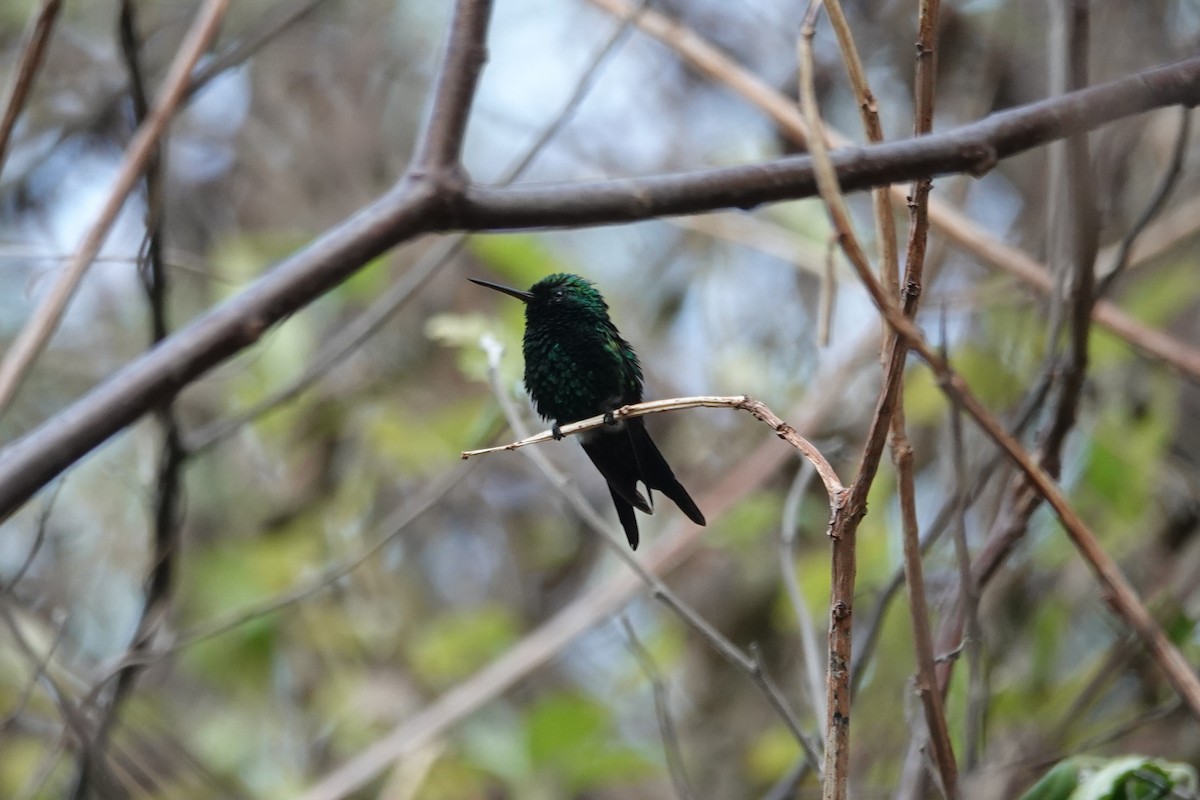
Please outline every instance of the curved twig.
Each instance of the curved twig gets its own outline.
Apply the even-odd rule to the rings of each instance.
[[[622,406],[610,414],[614,420],[644,416],[652,414],[694,408],[731,408],[746,411],[756,418],[772,427],[777,435],[797,449],[814,467],[824,483],[833,509],[841,508],[846,490],[835,470],[815,446],[775,414],[762,402],[746,395],[732,396],[700,396],[659,400]],[[503,445],[461,452],[464,460],[481,455],[515,450],[522,447],[553,441],[555,436],[549,429],[534,435]],[[598,415],[560,427],[560,434],[564,437],[609,425],[604,415]]]

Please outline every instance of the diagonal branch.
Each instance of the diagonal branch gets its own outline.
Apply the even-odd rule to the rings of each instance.
[[[1092,130],[1115,120],[1164,106],[1200,104],[1200,60],[1199,56],[1064,95],[1003,111],[946,132],[869,146],[844,146],[830,153],[843,191],[865,190],[879,185],[964,172],[982,176],[1001,160],[1055,140]],[[499,190],[477,185],[468,188],[461,204],[444,224],[447,228],[490,229],[601,225],[645,219],[652,216],[693,214],[724,207],[750,208],[765,203],[816,195],[817,183],[811,157],[797,156],[759,164],[645,177],[553,183]]]
[[[441,173],[451,173],[459,171],[461,151],[480,72],[486,59],[486,36],[492,4],[491,0],[460,0],[455,6],[448,41],[436,82],[429,116],[415,151],[413,173],[445,178]]]
[[[49,45],[50,36],[62,5],[61,0],[43,0],[32,20],[20,61],[15,71],[15,76],[0,119],[0,167],[5,163],[8,147],[16,122],[30,95],[36,74],[40,68]]]
[[[98,217],[86,234],[79,248],[45,298],[22,329],[0,363],[0,416],[9,407],[29,368],[50,340],[86,271],[101,248],[122,207],[154,154],[170,120],[185,96],[192,70],[217,33],[230,0],[207,0],[195,18],[166,77],[163,89],[156,103],[130,143],[110,194]]]

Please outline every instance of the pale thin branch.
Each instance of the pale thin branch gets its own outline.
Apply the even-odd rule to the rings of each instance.
[[[0,365],[0,416],[9,407],[29,368],[51,338],[87,269],[103,244],[122,207],[154,154],[171,118],[184,98],[193,68],[216,35],[230,0],[206,0],[180,46],[179,51],[167,74],[162,91],[144,123],[140,126],[130,142],[109,195],[98,217],[89,229],[80,246],[51,289],[5,353]]]
[[[866,78],[866,72],[853,37],[852,31],[846,18],[839,0],[824,0],[824,5],[838,42],[851,86],[858,104],[867,142],[880,143],[885,140],[875,98]],[[894,294],[899,295],[899,275],[895,221],[889,196],[889,186],[880,186],[872,189],[872,198],[879,258],[878,267],[883,282]],[[886,337],[880,358],[886,358],[888,349]]]
[[[821,655],[811,611],[804,597],[796,572],[796,545],[801,507],[804,495],[816,472],[811,463],[805,462],[793,481],[784,502],[779,542],[781,571],[785,589],[797,620],[802,657],[804,685],[815,717],[819,720],[825,719],[824,672],[821,665]]]
[[[694,796],[690,787],[673,716],[670,711],[666,687],[652,655],[642,643],[627,615],[622,614],[620,618],[621,625],[627,639],[629,648],[650,683],[668,771],[677,796],[683,800],[691,800]]]
[[[832,508],[840,507],[846,490],[832,467],[819,450],[760,401],[745,395],[732,396],[700,396],[659,400],[621,406],[610,414],[613,421],[653,414],[695,408],[729,408],[746,411],[771,427],[779,437],[793,446],[813,465],[825,486]],[[467,451],[461,454],[464,460],[476,456],[514,450],[531,445],[553,441],[555,437],[551,430],[547,430],[508,444]],[[599,415],[561,426],[559,430],[562,438],[611,424],[604,415]]]

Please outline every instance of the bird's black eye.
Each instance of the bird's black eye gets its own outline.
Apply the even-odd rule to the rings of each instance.
[[[565,295],[564,291],[561,289],[556,289],[553,294],[555,300],[561,300]]]

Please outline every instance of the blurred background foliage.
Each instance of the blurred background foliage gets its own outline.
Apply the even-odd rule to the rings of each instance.
[[[811,199],[748,212],[576,231],[479,236],[433,269],[441,243],[431,236],[393,251],[186,390],[177,404],[188,456],[173,606],[115,732],[109,761],[122,797],[290,797],[491,662],[583,593],[623,571],[540,471],[517,453],[460,463],[460,450],[512,438],[487,381],[483,334],[504,343],[499,383],[536,427],[520,386],[521,307],[464,281],[474,275],[525,287],[551,271],[578,272],[597,282],[646,369],[649,397],[752,393],[792,422],[801,414],[845,480],[853,473],[878,390],[877,322],[854,280],[840,280],[830,344],[817,345],[818,276],[831,238],[823,208]],[[408,159],[451,3],[327,0],[200,90],[171,128],[164,212],[172,325],[179,328],[390,186]],[[74,779],[74,739],[56,697],[85,698],[111,671],[137,627],[149,557],[159,429],[147,420],[110,441],[2,526],[0,557],[6,626],[0,629],[0,796],[61,797]],[[766,118],[734,93],[694,74],[666,47],[633,30],[597,62],[620,23],[583,0],[498,0],[465,162],[475,180],[499,181],[565,106],[588,66],[599,65],[587,93],[519,180],[566,180],[754,162],[792,151]],[[971,797],[1011,797],[1067,753],[1142,753],[1194,764],[1200,757],[1200,730],[1115,620],[1051,515],[1043,511],[983,598],[984,647],[990,683],[985,742]],[[643,798],[672,791],[650,683],[616,621],[604,621],[361,793],[402,798]],[[1200,583],[1200,395],[1194,383],[1097,329],[1088,384],[1063,471],[1070,496],[1194,662]],[[115,2],[68,3],[0,180],[0,337],[13,337],[96,214],[132,129],[125,74],[115,36]],[[820,728],[805,687],[795,610],[780,575],[779,532],[795,459],[761,477],[745,468],[775,437],[746,416],[696,410],[651,421],[662,448],[703,509],[716,506],[718,484],[741,497],[688,548],[667,582],[738,646],[754,644],[811,732]],[[759,797],[791,772],[801,751],[758,689],[645,592],[624,610],[658,666],[686,775],[697,797]],[[921,322],[936,340],[943,320],[952,361],[993,410],[1009,419],[1038,376],[1048,351],[1047,301],[934,237]],[[134,196],[13,408],[0,422],[5,441],[43,422],[147,346],[147,307],[136,275],[145,199]],[[1047,94],[1046,1],[947,0],[942,7],[937,130]],[[884,618],[856,700],[856,796],[888,796],[904,782],[905,751],[920,715],[912,693],[911,635],[902,593]],[[1193,344],[1200,340],[1198,177],[1191,157],[1164,213],[1181,224],[1147,234],[1149,250],[1116,285],[1112,298],[1134,316]],[[657,0],[649,6],[687,24],[783,93],[793,93],[800,4],[781,0]],[[1141,212],[1171,157],[1180,112],[1171,109],[1114,123],[1090,137],[1105,256]],[[934,188],[996,236],[1047,262],[1054,254],[1045,149],[1008,160],[983,179],[942,178]],[[1194,0],[1093,1],[1091,79],[1102,81],[1197,51],[1200,7]],[[889,139],[910,131],[915,3],[845,1]],[[944,398],[919,364],[904,388],[925,525],[958,487]],[[893,475],[885,464],[859,537],[859,627],[900,562]],[[819,634],[824,630],[829,578],[824,493],[812,485],[800,503],[797,577]],[[137,2],[145,62],[156,86],[197,5],[180,2]],[[229,429],[222,425],[297,382],[344,329],[399,296],[377,333],[326,365],[309,388]],[[857,114],[831,33],[822,25],[817,38],[822,111],[837,128],[857,136]],[[571,442],[543,449],[598,509],[610,514],[605,488]],[[220,46],[248,37],[295,2],[248,0],[233,4]],[[942,618],[958,584],[949,538],[930,550],[925,569],[935,613]],[[0,74],[11,75],[33,0],[0,4]],[[1000,512],[1010,470],[999,466],[965,520],[976,547]],[[645,546],[686,534],[673,507],[642,521]],[[950,694],[951,728],[961,749],[966,669],[957,669]],[[973,466],[991,458],[991,447],[968,428],[966,453]],[[864,196],[853,207],[868,243],[873,230]]]

